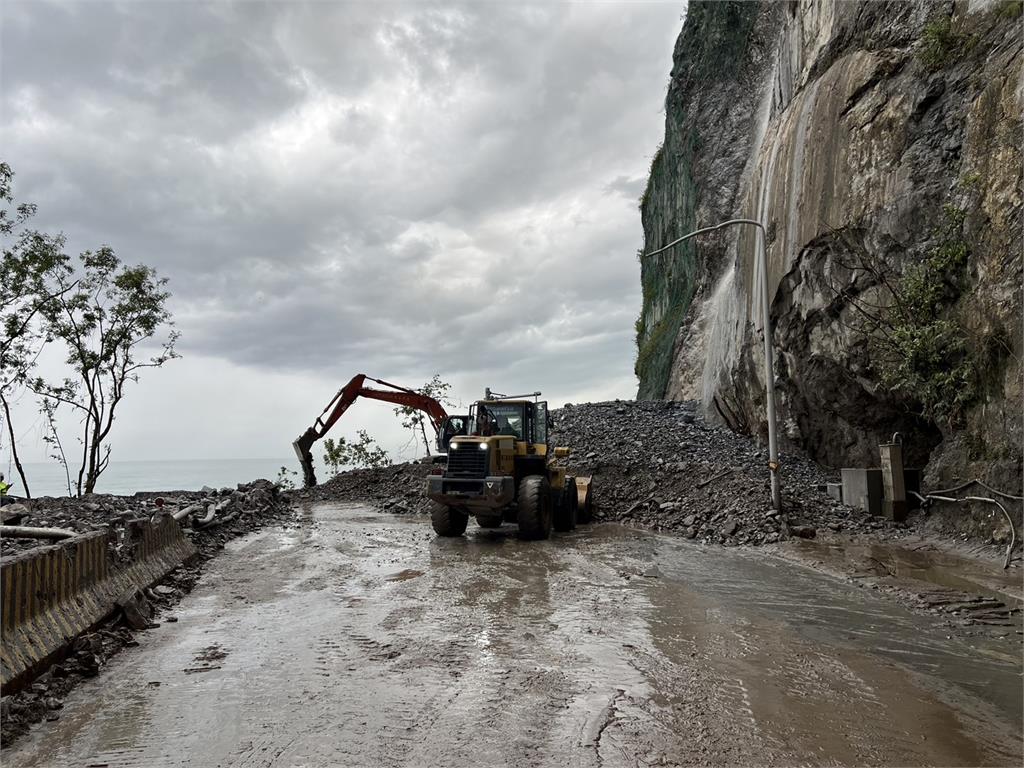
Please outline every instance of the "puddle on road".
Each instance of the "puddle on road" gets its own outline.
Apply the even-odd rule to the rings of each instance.
[[[840,567],[846,570],[890,575],[901,579],[912,579],[928,584],[1001,600],[1011,606],[1023,604],[1021,573],[1018,569],[1000,571],[970,558],[928,547],[913,549],[894,544],[863,544],[851,542],[828,542],[800,539],[790,544],[801,559],[822,562],[825,566]]]
[[[905,665],[911,672],[938,676],[995,705],[1013,722],[1020,723],[1024,713],[1020,684],[1021,662],[1009,664],[979,658],[979,648],[1011,649],[1010,641],[981,637],[973,645],[940,633],[931,619],[917,615],[870,592],[806,568],[764,557],[755,551],[730,551],[700,547],[664,538],[657,539],[656,551],[659,565],[668,578],[682,583],[687,590],[734,614],[786,624],[808,638],[830,648],[839,642]]]
[[[981,638],[975,646],[942,635],[933,622],[875,594],[813,570],[771,558],[755,551],[711,548],[611,525],[598,525],[550,542],[523,544],[515,540],[515,528],[497,531],[470,528],[466,538],[432,544],[481,570],[476,593],[501,602],[490,610],[521,612],[517,586],[488,589],[516,574],[523,578],[540,568],[547,588],[565,578],[581,593],[641,592],[650,606],[638,616],[639,626],[602,627],[578,594],[563,602],[549,595],[550,612],[541,617],[597,658],[606,673],[625,652],[637,651],[633,666],[644,673],[640,680],[620,670],[618,678],[634,696],[649,693],[669,710],[680,705],[675,692],[695,682],[678,672],[690,662],[715,672],[707,676],[716,693],[703,702],[723,721],[743,722],[777,751],[773,763],[795,753],[815,756],[811,763],[833,760],[843,764],[892,763],[885,744],[906,742],[910,733],[920,742],[900,753],[904,762],[986,764],[999,754],[1015,763],[1021,750],[1004,737],[1024,716],[1020,683],[1021,667],[997,640]],[[582,564],[551,555],[554,547],[607,565],[603,580]],[[643,640],[630,641],[647,633],[664,657],[646,657]],[[1004,725],[989,729],[992,718]],[[686,726],[673,719],[671,728]]]
[[[732,578],[711,583],[686,571],[646,588],[653,606],[649,624],[655,644],[668,659],[692,657],[718,691],[711,703],[718,715],[763,738],[769,762],[785,762],[786,755],[799,754],[811,764],[990,764],[994,756],[1012,748],[997,735],[980,733],[995,707],[975,704],[975,694],[991,695],[990,683],[1001,685],[1006,695],[993,697],[1001,717],[1010,724],[1021,706],[1015,670],[1005,665],[999,672],[986,664],[978,664],[967,648],[926,648],[903,635],[911,628],[895,612],[875,611],[846,596],[825,594],[810,581],[780,584],[767,573],[742,561],[730,562]],[[667,692],[667,706],[674,705],[671,678],[658,679],[661,671],[654,666],[655,690]],[[972,687],[970,692],[949,684],[950,677]],[[738,585],[747,577],[759,577],[741,590]],[[921,743],[909,743],[911,735]]]

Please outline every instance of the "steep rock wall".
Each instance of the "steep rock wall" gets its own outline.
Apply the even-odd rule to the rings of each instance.
[[[739,216],[760,219],[767,228],[768,279],[781,423],[786,437],[829,466],[871,466],[878,462],[877,446],[897,430],[904,435],[912,463],[927,465],[931,487],[979,475],[1006,488],[1021,488],[1022,397],[1021,188],[1022,23],[1020,2],[866,2],[692,3],[677,44],[666,106],[666,134],[641,205],[646,254],[695,228]],[[637,325],[640,398],[701,398],[707,413],[741,432],[761,433],[764,423],[763,343],[756,229],[738,226],[640,260],[645,300]],[[909,330],[893,318],[925,288],[935,322],[925,330],[950,329],[963,339],[948,367],[967,383],[959,389],[934,360],[928,365],[882,354],[888,339],[921,332],[912,319]],[[893,382],[893,374],[908,366],[912,373],[926,369],[919,387]],[[936,263],[944,269],[936,286],[918,285],[921,275],[934,277]]]

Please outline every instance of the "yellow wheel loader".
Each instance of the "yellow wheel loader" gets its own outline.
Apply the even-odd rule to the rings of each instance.
[[[487,389],[484,398],[471,406],[466,433],[449,440],[447,466],[437,468],[427,478],[427,495],[433,501],[432,524],[438,536],[462,536],[472,515],[483,528],[496,528],[506,522],[518,524],[520,537],[527,539],[547,539],[552,529],[563,532],[572,530],[579,523],[589,523],[592,518],[591,477],[570,477],[557,460],[568,455],[569,448],[550,448],[548,444],[549,417],[547,403],[539,400],[540,393],[510,396],[496,394]]]

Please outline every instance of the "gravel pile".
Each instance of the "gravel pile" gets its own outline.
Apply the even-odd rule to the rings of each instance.
[[[839,479],[802,455],[784,452],[780,456],[784,511],[780,514],[771,508],[767,447],[760,447],[751,439],[706,423],[695,402],[616,401],[573,406],[554,411],[553,443],[573,450],[566,462],[573,474],[594,476],[596,519],[612,520],[652,530],[670,532],[707,543],[758,545],[794,536],[813,538],[819,530],[895,534],[902,526],[841,504],[825,494],[825,482]]]
[[[695,402],[618,401],[569,406],[553,411],[552,444],[571,448],[566,464],[572,474],[594,476],[595,518],[679,535],[709,543],[728,545],[761,545],[794,536],[813,537],[823,531],[897,535],[902,526],[840,504],[825,494],[825,482],[839,479],[802,455],[784,452],[781,457],[785,510],[781,515],[771,509],[767,451],[749,438],[706,423]],[[354,470],[338,475],[317,488],[291,492],[295,500],[365,502],[391,513],[426,513],[429,509],[424,480],[433,465],[427,460],[380,469]]]
[[[339,474],[314,488],[289,491],[288,496],[294,502],[359,502],[371,504],[382,511],[397,514],[424,514],[429,511],[430,501],[425,495],[425,478],[435,465],[429,458],[417,461],[380,468],[353,470]]]

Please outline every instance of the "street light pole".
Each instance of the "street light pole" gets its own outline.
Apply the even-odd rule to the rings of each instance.
[[[756,227],[760,234],[761,242],[761,251],[758,265],[761,273],[762,302],[764,341],[766,392],[766,414],[768,426],[769,458],[772,505],[775,510],[782,509],[777,438],[772,333],[770,314],[770,295],[768,284],[767,244],[765,227],[761,222],[750,219],[732,219],[713,226],[702,228],[685,235],[658,249],[642,256],[653,256],[691,238],[732,225],[750,225]]]

